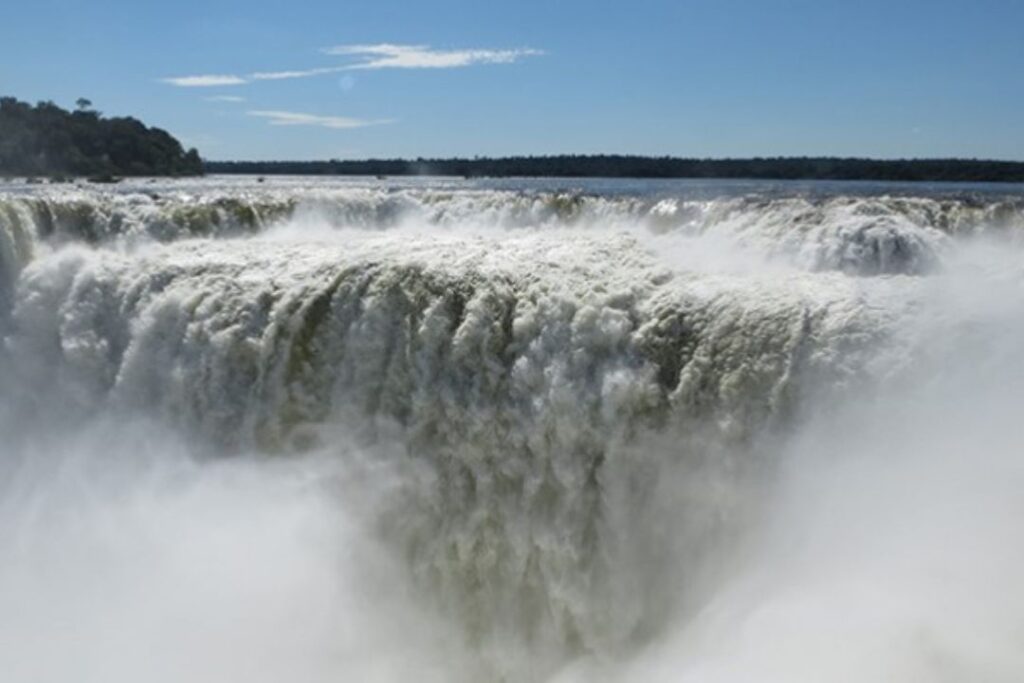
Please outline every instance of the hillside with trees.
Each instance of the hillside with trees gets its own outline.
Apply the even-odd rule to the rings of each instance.
[[[11,97],[1,97],[0,102],[0,176],[89,176],[100,177],[148,175],[169,176],[200,175],[203,171],[202,162],[196,149],[191,149],[186,152],[179,141],[162,129],[147,126],[137,119],[129,117],[105,117],[93,109],[90,100],[78,99],[76,111],[67,111],[51,102],[40,102],[34,106]]]
[[[621,177],[644,178],[746,178],[788,180],[820,179],[825,180],[1006,182],[1024,182],[1024,162],[953,159],[876,160],[859,158],[805,157],[733,159],[697,159],[611,155],[563,155],[496,158],[389,160],[272,161],[264,162],[207,162],[205,168],[211,173],[347,175],[384,175],[388,176],[433,175],[476,177]]]

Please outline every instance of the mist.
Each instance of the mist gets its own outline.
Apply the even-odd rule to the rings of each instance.
[[[1024,339],[1022,273],[1017,255],[1000,242],[965,245],[927,284],[917,313],[903,320],[899,332],[917,360],[846,403],[820,405],[785,438],[778,468],[766,482],[756,519],[749,519],[743,546],[733,550],[699,612],[679,620],[627,662],[588,662],[570,668],[557,681],[619,680],[740,682],[745,681],[1014,681],[1024,672],[1020,635],[1024,626],[1024,592],[1016,578],[1024,556],[1016,526],[1024,511],[1024,465],[1019,457],[1024,434],[1018,411],[1024,391],[1024,362],[1018,353]]]
[[[61,198],[13,198],[2,227],[33,247],[3,250],[0,271],[10,304],[0,322],[0,667],[6,681],[546,681],[560,683],[591,681],[1015,681],[1024,676],[1024,591],[1014,581],[1024,555],[1015,526],[1024,511],[1020,397],[1024,395],[1024,275],[1017,244],[985,221],[994,203],[847,197],[672,201],[471,191],[321,189],[312,197],[284,185],[260,188],[286,209],[270,209],[233,189],[226,198],[267,212],[248,233],[218,217],[200,238],[174,221],[188,198],[84,197],[99,241],[78,239]],[[209,206],[244,215],[215,190]],[[970,236],[935,226],[971,223]],[[51,210],[49,234],[31,222]]]
[[[190,448],[182,438],[153,424],[104,419],[68,434],[40,439],[17,454],[7,452],[0,510],[0,658],[8,681],[196,681],[367,680],[460,680],[457,641],[446,636],[447,628],[421,610],[401,571],[370,535],[353,499],[352,465],[314,455],[284,461],[246,453],[212,460]]]

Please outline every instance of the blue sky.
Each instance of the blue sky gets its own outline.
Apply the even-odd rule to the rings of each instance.
[[[338,0],[225,2],[214,0],[67,2],[5,2],[0,23],[0,93],[30,100],[51,99],[67,107],[84,95],[103,113],[134,116],[167,129],[211,159],[299,159],[613,152],[689,156],[820,155],[1024,158],[1024,2],[1017,0],[933,1],[678,0],[588,1]],[[255,74],[305,72],[271,80]]]

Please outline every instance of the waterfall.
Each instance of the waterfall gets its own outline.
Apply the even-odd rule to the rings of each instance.
[[[0,558],[10,562],[10,585],[48,586],[25,569],[40,554],[82,562],[71,527],[75,509],[88,517],[124,513],[133,533],[199,534],[201,517],[267,541],[231,549],[269,561],[277,553],[296,553],[295,563],[265,577],[309,611],[311,597],[288,582],[294,570],[317,586],[335,586],[355,612],[324,617],[274,662],[342,646],[341,671],[396,681],[427,661],[440,679],[549,680],[557,676],[659,677],[675,659],[698,680],[743,680],[742,658],[721,665],[723,632],[738,621],[745,576],[786,564],[773,554],[793,542],[795,573],[821,558],[778,532],[799,509],[801,529],[829,529],[829,499],[842,509],[838,533],[859,538],[849,516],[872,503],[843,489],[887,466],[910,482],[922,464],[914,437],[893,435],[894,462],[862,464],[880,443],[864,433],[908,424],[919,430],[937,414],[981,427],[1008,399],[989,404],[998,381],[1017,381],[1021,272],[1016,262],[1024,205],[1018,197],[939,194],[916,196],[763,193],[697,197],[444,186],[220,185],[214,180],[147,187],[141,180],[113,192],[49,186],[0,195],[1,423],[9,438],[0,472]],[[394,658],[402,642],[380,643],[390,627],[408,636],[409,661],[374,670],[358,649]],[[152,551],[176,562],[209,562],[210,548],[172,540]],[[752,662],[772,635],[755,624],[734,635]],[[1021,668],[966,654],[962,670],[1001,676]],[[368,586],[408,597],[378,613],[358,595]],[[25,528],[45,529],[69,549],[19,543]],[[967,386],[979,407],[948,412]],[[219,660],[199,672],[204,676],[244,670]],[[44,627],[0,618],[0,633]],[[114,558],[107,563],[128,573],[158,571]],[[171,592],[188,590],[171,568],[161,579]],[[667,643],[673,657],[641,653],[653,643]],[[888,491],[879,509],[901,509],[902,498]],[[272,530],[232,517],[249,509]],[[239,573],[237,554],[213,555]],[[0,598],[24,609],[27,592]],[[308,533],[320,540],[307,547],[289,535]],[[948,491],[925,480],[922,497]],[[948,632],[928,647],[946,653]],[[159,522],[176,511],[192,521]],[[112,498],[97,504],[82,487]],[[310,663],[311,681],[328,670]],[[991,483],[963,494],[971,502]],[[808,480],[833,493],[823,500]],[[1013,425],[997,419],[994,435]]]

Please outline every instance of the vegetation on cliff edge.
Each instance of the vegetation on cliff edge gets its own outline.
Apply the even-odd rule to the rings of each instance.
[[[48,176],[88,176],[101,177],[151,175],[170,176],[199,175],[203,173],[203,163],[194,147],[186,152],[179,141],[163,129],[147,126],[137,119],[129,117],[105,117],[91,108],[92,103],[85,99],[78,99],[76,111],[66,111],[52,102],[40,102],[34,106],[11,97],[0,97],[0,175]]]

